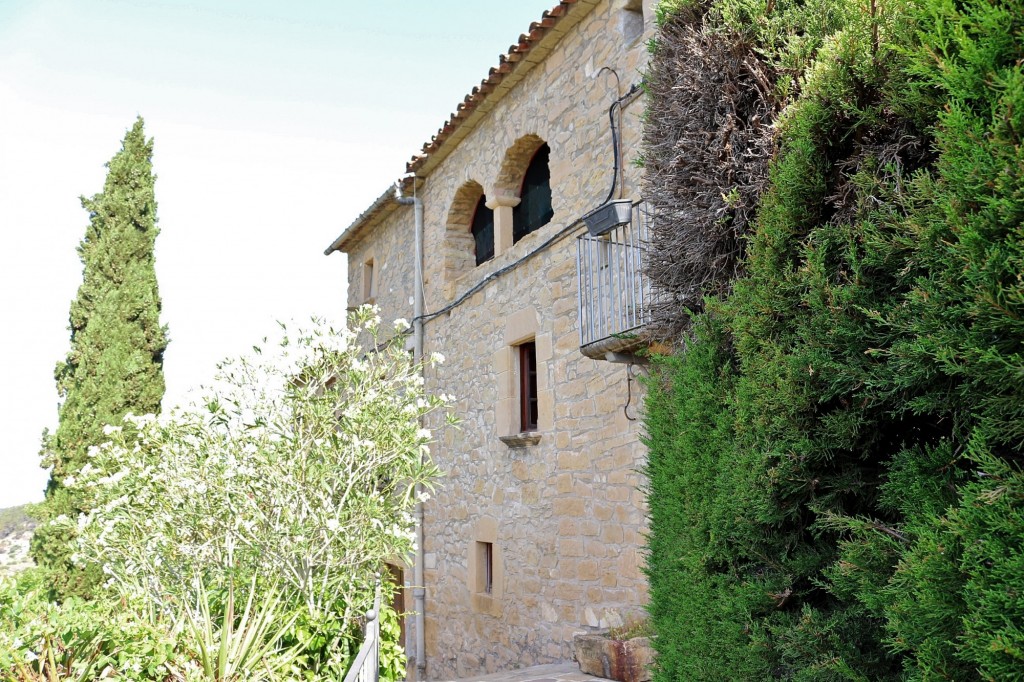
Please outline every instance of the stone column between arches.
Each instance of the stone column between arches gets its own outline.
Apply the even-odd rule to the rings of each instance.
[[[494,226],[495,256],[501,255],[513,246],[513,209],[522,201],[519,197],[508,195],[497,195],[486,201],[486,206],[494,212]]]

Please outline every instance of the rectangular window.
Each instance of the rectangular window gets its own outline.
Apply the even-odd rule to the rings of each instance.
[[[477,570],[478,574],[476,583],[478,592],[489,594],[493,594],[493,576],[494,572],[493,555],[493,543],[489,542],[480,542],[476,542],[477,558]]]
[[[376,287],[374,267],[374,261],[372,258],[364,262],[362,271],[363,285],[363,302],[374,302],[376,295]]]
[[[536,343],[531,341],[519,345],[520,413],[521,432],[537,431],[538,427],[539,410],[538,405],[538,391]]]

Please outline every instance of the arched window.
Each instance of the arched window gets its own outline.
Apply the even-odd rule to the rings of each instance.
[[[480,265],[494,257],[494,217],[492,209],[486,207],[486,197],[481,195],[476,205],[471,226],[471,232],[474,237],[476,265]]]
[[[492,211],[485,206],[484,191],[483,186],[475,180],[469,179],[456,189],[451,201],[445,222],[443,247],[440,253],[443,265],[445,291],[449,293],[450,285],[488,258],[492,258],[494,251],[494,236]]]
[[[520,202],[513,210],[513,242],[517,242],[523,237],[548,223],[553,216],[549,162],[550,150],[547,144],[542,144],[535,153],[524,175],[520,195]]]

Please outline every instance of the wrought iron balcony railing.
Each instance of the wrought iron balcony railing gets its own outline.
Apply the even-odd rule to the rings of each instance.
[[[644,273],[647,249],[647,231],[650,218],[649,208],[645,202],[633,203],[629,222],[621,224],[599,236],[588,234],[579,237],[577,243],[578,302],[581,352],[589,357],[614,359],[616,355],[633,351],[643,343],[643,328],[650,320],[651,286]]]

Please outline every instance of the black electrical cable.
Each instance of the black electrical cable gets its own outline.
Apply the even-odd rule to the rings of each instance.
[[[615,116],[615,111],[618,107],[620,115],[623,102],[630,98],[640,89],[640,85],[633,83],[627,93],[619,97],[609,106],[608,113],[613,151],[613,174],[612,183],[607,196],[603,203],[608,204],[614,196],[619,184],[619,176],[621,161],[621,154],[619,138]],[[607,71],[615,77],[616,83],[616,94],[619,90],[619,77],[617,72],[610,67],[604,66],[599,72]]]
[[[616,128],[614,113],[616,107],[620,102],[619,98],[610,105],[608,112],[613,151],[613,172],[612,183],[608,195],[603,203],[608,204],[613,197],[618,186],[619,170],[620,163],[619,154],[619,145]],[[598,75],[606,71],[612,75],[615,79],[615,94],[618,95],[621,90],[621,82],[618,74],[616,70],[608,66],[604,66],[598,71]]]
[[[424,323],[446,313],[460,305],[490,282],[527,261],[539,253],[545,250],[581,224],[582,219],[576,219],[536,248],[519,259],[493,272],[465,292],[457,299],[440,310],[431,313],[427,313],[412,320],[421,319]]]
[[[414,324],[418,319],[426,323],[452,310],[460,305],[490,282],[517,267],[551,246],[581,224],[583,218],[578,218],[536,248],[519,259],[493,272],[465,292],[457,299],[441,309],[431,313],[426,313],[412,320]],[[609,116],[612,125],[611,129],[612,133],[615,163],[615,169],[611,191],[604,203],[608,203],[613,195],[618,181],[618,150],[617,135],[614,120],[614,109],[635,95],[640,89],[641,85],[634,83],[627,93],[615,100],[609,108]]]
[[[627,365],[626,371],[627,375],[627,398],[626,403],[623,408],[624,415],[628,421],[636,421],[638,417],[630,416],[629,411],[632,401],[632,387],[633,375],[632,371],[634,366],[632,362]]]
[[[614,163],[612,183],[608,195],[603,203],[608,204],[612,199],[615,193],[618,183],[619,167],[619,148],[614,113],[616,107],[620,105],[620,100],[616,100],[609,108],[608,113],[612,138],[613,154],[613,165]]]

